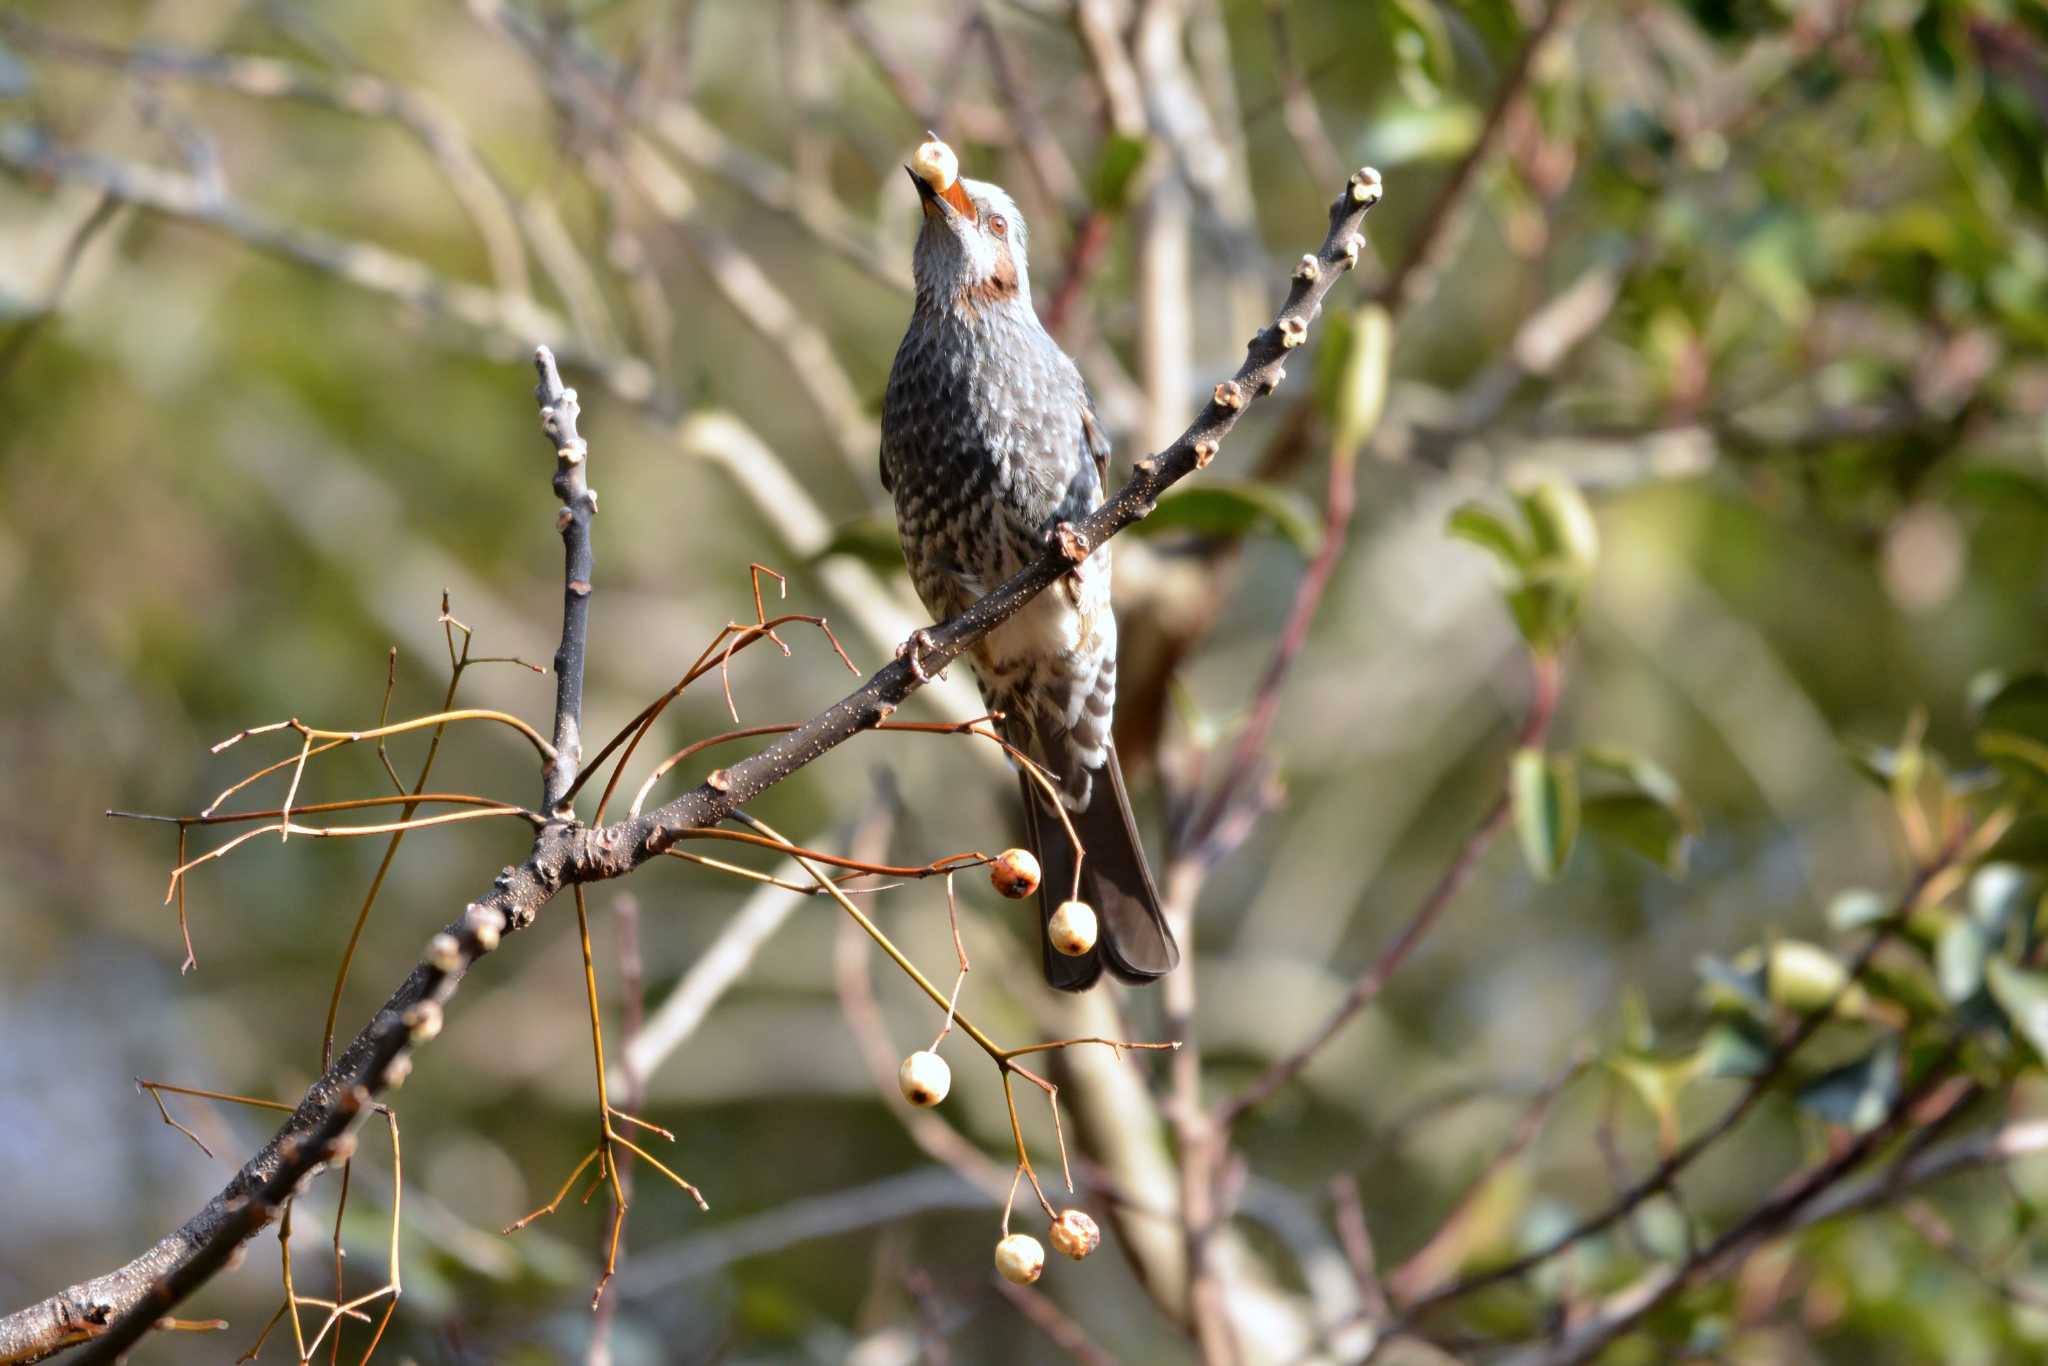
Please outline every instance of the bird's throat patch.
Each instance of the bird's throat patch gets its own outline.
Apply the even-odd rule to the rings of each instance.
[[[1019,276],[1008,247],[1003,247],[998,255],[993,270],[987,278],[970,284],[962,288],[959,295],[961,307],[968,313],[978,315],[983,307],[998,304],[1017,297],[1019,290]]]

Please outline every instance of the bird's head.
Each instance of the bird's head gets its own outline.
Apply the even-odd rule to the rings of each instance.
[[[925,221],[914,250],[913,269],[920,306],[947,309],[973,317],[1019,304],[1028,313],[1031,307],[1027,255],[1028,231],[1022,215],[1008,193],[993,183],[931,173],[928,169],[907,168],[920,197]],[[935,179],[946,187],[935,188]]]

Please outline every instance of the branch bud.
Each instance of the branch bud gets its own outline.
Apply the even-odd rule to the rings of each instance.
[[[1212,440],[1202,440],[1195,443],[1194,450],[1196,465],[1198,469],[1206,468],[1213,460],[1218,450],[1217,443]]]
[[[1233,381],[1226,380],[1217,385],[1214,392],[1214,401],[1220,406],[1233,411],[1240,410],[1244,407],[1244,396],[1238,385]]]
[[[466,910],[465,921],[481,952],[488,953],[497,949],[505,924],[505,918],[502,912],[481,903],[473,903]]]
[[[1378,202],[1383,193],[1382,179],[1378,170],[1365,166],[1353,174],[1348,182],[1350,197],[1354,203],[1370,207]]]
[[[1314,254],[1304,254],[1293,273],[1293,278],[1306,282],[1312,283],[1319,279],[1321,271],[1320,262]]]
[[[436,1038],[443,1027],[444,1015],[441,1007],[436,1001],[429,1000],[416,1003],[406,1011],[403,1019],[415,1044],[424,1044]]]
[[[443,932],[435,935],[427,947],[426,961],[437,970],[450,975],[462,967],[462,956],[459,942],[453,935]]]
[[[1281,336],[1281,342],[1284,349],[1292,349],[1303,344],[1307,336],[1307,326],[1301,319],[1292,317],[1281,318],[1278,324]]]

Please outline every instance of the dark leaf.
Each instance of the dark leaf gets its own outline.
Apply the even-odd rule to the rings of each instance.
[[[1828,1123],[1863,1133],[1883,1122],[1899,1093],[1899,1051],[1897,1042],[1888,1037],[1864,1057],[1822,1074],[1799,1089],[1798,1103]]]

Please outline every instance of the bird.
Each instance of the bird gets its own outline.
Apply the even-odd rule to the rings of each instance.
[[[952,617],[1040,555],[1103,502],[1110,449],[1077,366],[1040,324],[1030,292],[1027,223],[1009,194],[993,183],[960,178],[951,151],[934,139],[907,166],[924,215],[913,253],[914,305],[884,393],[880,446],[881,481],[892,495],[902,552],[917,594],[936,621]],[[1118,660],[1109,550],[1102,545],[971,648],[966,657],[1005,740],[1045,772],[1081,847],[1077,895],[1095,910],[1100,930],[1093,948],[1075,957],[1056,950],[1046,929],[1059,903],[1077,894],[1074,846],[1043,788],[1020,768],[1027,838],[1041,864],[1040,933],[1046,982],[1062,991],[1086,991],[1108,973],[1129,983],[1147,983],[1172,971],[1179,959],[1140,840],[1111,733]],[[930,636],[920,630],[901,650],[918,674]]]

